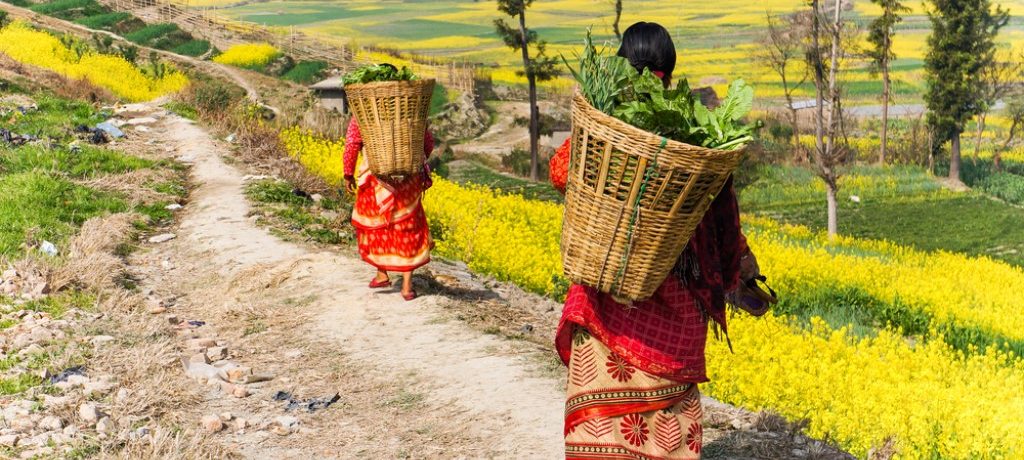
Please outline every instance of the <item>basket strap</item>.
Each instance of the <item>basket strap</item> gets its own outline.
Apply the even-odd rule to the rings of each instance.
[[[629,223],[627,227],[626,242],[626,247],[623,253],[623,258],[612,285],[612,291],[615,293],[621,293],[621,283],[626,271],[634,244],[634,230],[640,218],[641,202],[649,183],[657,173],[658,164],[657,162],[659,155],[667,145],[668,139],[662,136],[659,148],[653,156],[652,160],[645,171],[639,191],[634,201]]]

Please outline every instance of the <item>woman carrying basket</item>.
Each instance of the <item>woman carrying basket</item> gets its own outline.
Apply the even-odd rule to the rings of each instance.
[[[707,381],[704,350],[710,322],[717,332],[726,330],[726,300],[744,286],[739,280],[751,282],[759,275],[757,265],[741,231],[737,201],[731,177],[713,202],[672,271],[650,299],[629,306],[618,303],[611,295],[578,284],[570,287],[556,337],[556,349],[569,370],[565,427],[566,459],[604,458],[699,459],[702,443],[702,410],[697,384]],[[676,61],[676,51],[669,33],[659,24],[640,22],[629,28],[624,34],[618,55],[627,58],[638,71],[649,69],[669,87]],[[551,178],[555,187],[565,193],[570,153],[568,140],[551,160]],[[755,315],[765,314],[768,304],[736,302],[740,307]]]
[[[426,218],[421,202],[422,195],[432,184],[428,167],[424,164],[423,173],[414,175],[400,182],[394,183],[379,179],[372,174],[365,159],[360,165],[358,176],[355,175],[357,159],[363,147],[363,140],[357,120],[353,117],[347,130],[345,151],[343,160],[346,186],[349,193],[357,195],[352,215],[352,223],[356,230],[359,250],[362,259],[377,269],[377,276],[368,284],[373,289],[387,288],[392,285],[388,271],[400,272],[403,276],[402,295],[407,302],[415,299],[417,295],[412,286],[412,272],[429,262],[432,243]],[[427,131],[424,140],[424,157],[429,157],[434,147],[433,136]]]

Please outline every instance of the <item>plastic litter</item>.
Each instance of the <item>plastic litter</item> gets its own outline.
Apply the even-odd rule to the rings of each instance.
[[[291,393],[283,391],[279,391],[273,396],[273,400],[287,402],[285,408],[287,411],[304,409],[311,413],[320,410],[328,408],[335,403],[340,400],[340,394],[336,393],[333,396],[327,397],[314,398],[306,400],[301,400],[295,399]]]
[[[44,240],[39,247],[40,251],[49,256],[54,257],[58,256],[58,250],[56,246],[52,243]]]
[[[51,384],[54,384],[66,381],[70,377],[76,375],[81,376],[85,376],[85,368],[82,366],[72,366],[49,378]]]

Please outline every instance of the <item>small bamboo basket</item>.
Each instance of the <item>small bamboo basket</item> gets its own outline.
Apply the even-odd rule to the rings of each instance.
[[[573,99],[571,143],[572,148],[567,187],[561,245],[564,270],[568,280],[611,294],[622,303],[649,299],[668,275],[715,197],[721,190],[730,174],[737,168],[745,149],[721,150],[704,148],[673,141],[637,128],[597,110],[577,91]]]
[[[364,84],[345,85],[345,89],[350,109],[358,121],[364,143],[364,154],[370,170],[375,176],[399,179],[422,172],[424,160],[424,139],[431,100],[435,84],[433,78],[424,80],[376,82]]]

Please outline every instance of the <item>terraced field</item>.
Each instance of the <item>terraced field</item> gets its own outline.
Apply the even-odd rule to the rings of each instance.
[[[271,26],[288,27],[312,33],[348,37],[358,44],[380,46],[413,53],[440,56],[456,60],[493,65],[493,78],[500,82],[520,82],[512,70],[519,56],[506,48],[494,34],[492,23],[500,15],[493,1],[357,0],[342,2],[279,0],[264,2],[238,2],[227,0],[188,0],[190,5],[217,8],[226,16]],[[766,14],[786,14],[804,6],[801,0],[768,0],[757,2],[726,0],[718,2],[626,0],[622,28],[640,20],[658,21],[668,27],[676,39],[680,54],[681,67],[689,79],[724,87],[724,79],[743,78],[755,82],[760,98],[779,96],[781,92],[778,80],[752,61],[751,53],[764,26]],[[592,26],[599,39],[612,40],[612,2],[608,0],[544,0],[536,2],[528,14],[528,21],[549,44],[551,54],[569,53],[581,41],[584,29]],[[920,3],[907,2],[914,10],[901,27],[896,42],[896,90],[899,99],[916,100],[923,86],[922,61],[929,24]],[[869,104],[880,90],[880,84],[861,63],[850,77],[846,88],[854,98]],[[849,17],[865,25],[878,11],[868,0],[853,0]],[[1024,42],[1024,21],[1014,20],[1001,36],[1006,44]],[[1014,14],[1024,14],[1024,0],[1015,0],[1003,3]]]

